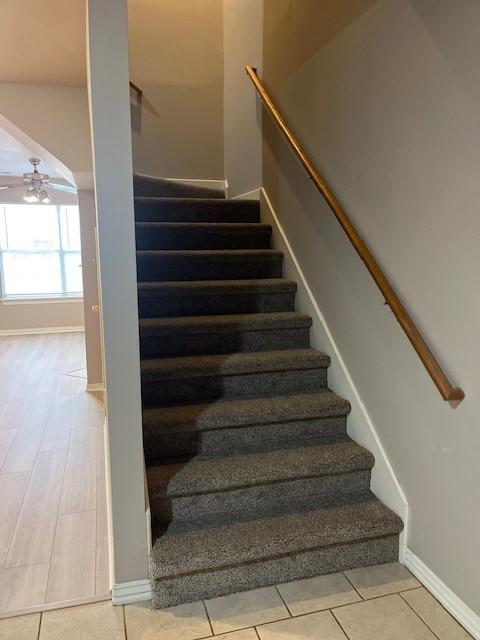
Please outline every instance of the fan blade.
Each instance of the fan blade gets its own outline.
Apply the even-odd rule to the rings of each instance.
[[[56,190],[64,192],[73,194],[77,194],[77,189],[71,186],[48,182],[46,185],[47,188],[52,188]]]
[[[0,190],[2,190],[10,188],[9,186],[0,186]]]

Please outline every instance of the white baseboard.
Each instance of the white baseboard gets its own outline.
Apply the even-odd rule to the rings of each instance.
[[[101,383],[87,383],[86,387],[86,391],[89,392],[105,391],[105,386],[103,382],[99,382]]]
[[[167,181],[176,182],[188,185],[221,190],[226,193],[228,188],[228,184],[226,180],[222,179],[199,179],[191,178],[193,179],[181,178],[169,178],[140,173],[136,173],[136,175],[147,178],[160,179]]]
[[[262,188],[258,188],[256,189],[255,189],[233,197],[232,199],[235,200],[255,200],[260,201]]]
[[[179,182],[187,185],[220,190],[226,192],[228,188],[227,181],[219,179],[212,180],[206,179],[195,179],[173,178],[166,178],[166,180],[175,182]]]
[[[480,617],[471,609],[426,565],[407,547],[405,554],[404,564],[418,579],[441,603],[448,612],[477,640],[480,640]]]
[[[331,358],[331,365],[329,369],[329,386],[340,395],[349,400],[352,408],[347,425],[349,435],[372,453],[375,458],[375,465],[372,471],[371,489],[377,497],[402,518],[405,527],[400,537],[399,560],[403,562],[407,543],[409,510],[407,500],[390,463],[370,417],[338,348],[310,287],[269,198],[264,188],[259,189],[262,221],[272,225],[272,247],[284,252],[284,276],[297,282],[296,309],[312,317],[311,346],[329,354]]]
[[[121,605],[150,600],[152,596],[150,582],[147,578],[140,580],[114,584],[112,590],[112,603],[115,605]]]
[[[61,333],[80,332],[84,332],[84,326],[65,326],[63,327],[42,327],[34,328],[16,329],[12,329],[0,330],[0,336],[27,335],[40,334]]]

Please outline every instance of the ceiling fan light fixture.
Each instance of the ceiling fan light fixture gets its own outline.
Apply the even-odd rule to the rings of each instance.
[[[40,199],[38,191],[36,190],[34,186],[30,186],[27,190],[27,191],[23,199],[28,203],[32,203],[39,202]]]
[[[38,194],[40,202],[44,203],[46,204],[50,202],[50,198],[48,194],[45,190],[41,190],[39,194]]]

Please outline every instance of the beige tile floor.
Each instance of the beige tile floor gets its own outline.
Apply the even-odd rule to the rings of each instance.
[[[213,637],[218,640],[464,640],[471,637],[403,566],[395,563],[300,581],[161,610],[152,610],[147,602],[115,608],[109,601],[47,612],[0,621],[0,640],[173,640],[196,640]]]
[[[0,617],[12,612],[71,601],[86,601],[108,595],[105,482],[103,460],[103,410],[100,398],[86,391],[84,333],[0,337]]]

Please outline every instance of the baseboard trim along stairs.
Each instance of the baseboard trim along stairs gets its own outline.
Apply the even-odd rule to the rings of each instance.
[[[407,548],[405,552],[404,564],[417,578],[440,602],[445,608],[476,640],[480,640],[480,617],[461,600],[438,576],[409,549]]]
[[[257,199],[260,204],[262,222],[272,225],[272,247],[284,253],[284,275],[297,283],[296,308],[303,313],[312,316],[312,327],[310,335],[310,344],[316,349],[329,353],[332,362],[329,372],[329,378],[332,388],[349,399],[351,406],[351,411],[347,425],[347,432],[354,440],[371,451],[375,458],[375,463],[371,477],[371,488],[374,494],[391,509],[401,517],[404,527],[400,535],[399,560],[403,562],[408,540],[409,507],[407,499],[385,452],[373,422],[364,404],[326,321],[310,288],[306,277],[301,268],[300,263],[289,241],[265,189],[260,188],[247,194],[252,199]]]
[[[138,176],[134,177],[144,444],[152,533],[150,572],[153,606],[161,608],[324,573],[398,560],[399,536],[404,526],[400,517],[371,491],[380,444],[369,434],[374,450],[351,438],[351,405],[351,384],[340,396],[329,378],[330,352],[314,348],[309,337],[317,320],[294,305],[301,288],[286,272],[289,256],[270,239],[277,232],[269,220],[260,221],[260,203],[256,198],[226,199],[224,192]],[[114,589],[115,599],[135,596],[135,584],[131,595]],[[400,489],[389,476],[393,493]]]

